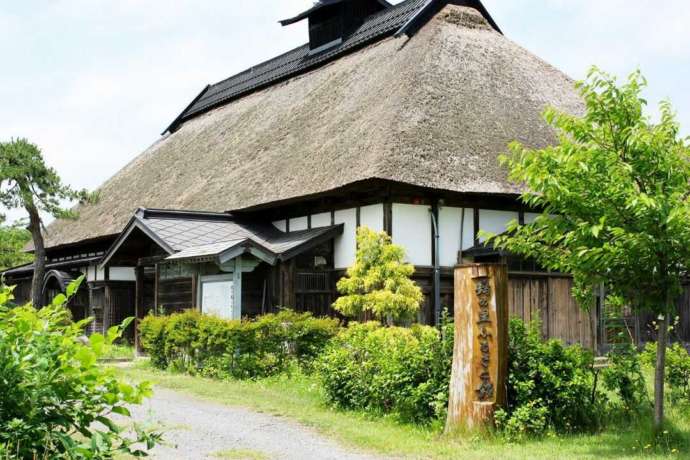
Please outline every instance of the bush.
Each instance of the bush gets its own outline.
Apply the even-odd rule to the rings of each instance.
[[[372,317],[390,324],[394,321],[405,322],[412,320],[420,308],[423,297],[421,289],[411,278],[414,271],[414,265],[404,262],[405,256],[404,248],[391,242],[391,237],[384,232],[376,232],[363,225],[357,229],[357,250],[354,264],[347,269],[346,276],[337,281],[337,288],[341,295],[333,304],[333,308],[346,316],[353,318],[361,317],[365,313],[370,313]]]
[[[506,440],[520,442],[525,440],[530,437],[541,436],[547,432],[548,426],[548,410],[541,401],[530,401],[517,407],[510,414],[505,410],[500,409],[496,411],[495,417],[496,426]]]
[[[64,306],[68,299],[60,294],[50,306],[37,310],[29,306],[10,308],[6,306],[11,299],[10,289],[2,287],[0,291],[0,438],[0,451],[5,448],[1,458],[66,458],[75,459],[110,458],[115,454],[144,454],[133,446],[139,442],[151,449],[160,436],[134,426],[133,435],[128,435],[109,417],[115,413],[128,417],[129,413],[124,405],[141,403],[142,398],[150,394],[149,384],[144,383],[134,386],[119,381],[110,370],[97,365],[97,359],[107,353],[126,325],[111,328],[106,335],[95,334],[84,340],[82,333],[87,321],[71,323],[69,310]],[[67,292],[76,292],[79,283],[72,283]]]
[[[666,382],[670,390],[668,394],[669,399],[673,402],[683,402],[690,403],[690,356],[685,348],[679,343],[674,343],[667,348],[666,353]],[[645,364],[653,367],[656,360],[656,343],[646,343],[644,351],[642,353],[642,359]]]
[[[623,340],[620,343],[614,344],[612,350],[608,354],[609,366],[603,369],[601,373],[604,385],[607,390],[617,393],[626,411],[639,411],[649,406],[650,401],[648,395],[645,380],[641,368],[641,362],[637,351],[630,341]]]
[[[594,359],[591,353],[577,345],[566,346],[558,340],[542,340],[539,322],[533,322],[527,325],[521,320],[512,318],[509,325],[509,371],[507,389],[507,406],[497,412],[497,418],[500,422],[499,426],[505,430],[508,437],[515,437],[515,433],[520,433],[520,437],[533,435],[538,436],[549,430],[568,433],[594,429],[600,424],[596,401],[592,401],[593,375],[591,368]]]
[[[329,403],[339,408],[363,410],[379,414],[392,413],[404,420],[419,423],[426,423],[436,419],[444,419],[448,401],[448,389],[452,359],[453,337],[453,324],[445,325],[442,334],[433,327],[415,325],[410,328],[394,327],[382,327],[377,322],[353,323],[332,340],[315,364]]]
[[[143,349],[150,355],[152,364],[161,369],[170,369],[217,378],[252,378],[269,376],[285,371],[294,361],[308,370],[316,355],[337,332],[339,326],[337,320],[328,318],[315,318],[309,313],[298,313],[287,309],[275,314],[267,314],[252,320],[225,320],[192,310],[167,316],[148,316],[141,322],[140,329]]]

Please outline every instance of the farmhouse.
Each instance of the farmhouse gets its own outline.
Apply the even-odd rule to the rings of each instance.
[[[335,283],[355,258],[355,228],[364,225],[390,233],[394,242],[404,246],[426,298],[419,320],[434,324],[443,308],[453,306],[452,266],[463,260],[504,260],[510,264],[510,311],[527,319],[541,317],[545,334],[594,347],[606,342],[605,315],[581,312],[568,293],[572,281],[565,275],[546,272],[534,264],[481,245],[479,229],[500,233],[513,218],[528,223],[536,214],[519,203],[517,187],[509,182],[497,158],[514,139],[537,148],[553,142],[556,136],[540,117],[547,105],[575,113],[583,109],[570,78],[506,38],[479,0],[406,0],[392,6],[385,0],[319,0],[311,9],[279,22],[286,27],[308,23],[308,43],[203,89],[149,148],[100,187],[100,202],[80,207],[78,220],[58,220],[45,229],[49,262],[44,287],[49,298],[82,273],[87,281],[71,305],[75,317],[95,316],[94,329],[103,329],[129,315],[141,317],[154,308],[170,312],[193,307],[232,319],[272,311],[283,305],[327,315],[336,294]],[[31,264],[6,271],[19,299],[28,299]],[[640,338],[645,333],[643,320],[633,317],[631,330]]]

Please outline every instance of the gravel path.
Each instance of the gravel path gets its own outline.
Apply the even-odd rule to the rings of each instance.
[[[280,417],[254,412],[248,409],[232,407],[196,399],[181,393],[157,387],[152,398],[140,406],[130,408],[135,419],[162,425],[167,445],[157,447],[150,453],[153,459],[196,459],[223,458],[259,460],[267,459],[324,460],[332,459],[355,460],[373,460],[379,458],[346,449],[312,430],[297,423]]]

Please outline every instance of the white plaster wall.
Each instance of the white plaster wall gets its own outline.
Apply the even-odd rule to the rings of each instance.
[[[393,242],[404,247],[406,252],[406,259],[411,263],[415,265],[426,266],[430,266],[432,262],[431,253],[431,224],[430,207],[425,205],[420,205],[402,204],[394,203],[392,206],[392,226]]]
[[[360,225],[368,227],[373,230],[379,232],[383,230],[383,217],[384,213],[383,204],[376,204],[360,207]]]
[[[513,219],[518,220],[518,212],[509,211],[491,210],[479,209],[479,229],[488,232],[499,234],[505,231],[508,223]]]
[[[95,281],[96,279],[96,269],[95,265],[89,265],[86,270],[86,280],[89,281]]]
[[[97,267],[96,279],[100,281],[105,279],[105,273],[103,268]]]
[[[335,268],[347,268],[354,263],[356,251],[356,209],[351,209],[337,210],[334,214],[334,220],[335,224],[344,223],[343,233],[335,238],[334,245],[334,262]]]
[[[276,221],[272,222],[273,225],[281,231],[285,232],[286,230],[286,220],[278,220],[280,221]]]
[[[330,226],[331,224],[331,212],[323,212],[325,213],[313,214],[311,217],[311,227],[314,228]]]
[[[136,281],[135,270],[133,267],[110,267],[109,272],[109,276],[110,280],[117,281]]]
[[[301,216],[303,217],[291,218],[289,221],[289,232],[304,230],[308,229],[308,216]]]
[[[465,209],[464,220],[462,214],[462,208],[452,207],[441,207],[439,210],[439,244],[440,262],[441,266],[452,267],[457,263],[457,255],[460,249],[461,227],[461,223],[465,224],[462,234],[462,248],[467,249],[473,246],[474,242],[474,216],[473,209]]]

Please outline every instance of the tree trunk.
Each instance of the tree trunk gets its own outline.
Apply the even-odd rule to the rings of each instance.
[[[32,283],[31,299],[34,307],[39,308],[43,306],[43,285],[45,270],[46,251],[45,250],[43,236],[41,232],[41,220],[37,209],[33,205],[26,208],[30,217],[29,228],[32,236],[34,247],[34,271]]]
[[[668,339],[669,315],[659,315],[659,330],[658,334],[654,386],[654,395],[655,399],[654,406],[654,429],[658,434],[663,429],[664,415],[664,392],[665,370],[665,358]]]

